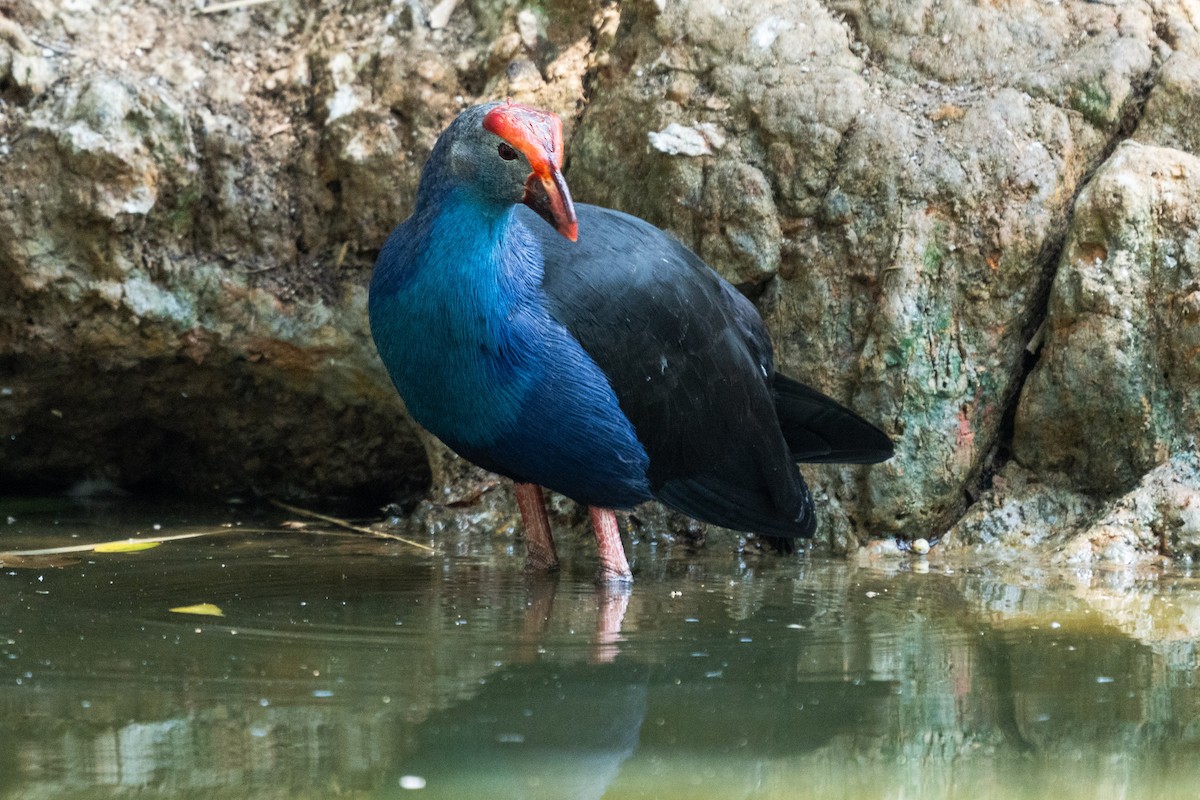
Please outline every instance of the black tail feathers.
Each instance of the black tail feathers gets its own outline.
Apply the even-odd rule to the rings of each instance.
[[[777,372],[773,379],[777,413],[782,431],[796,461],[800,463],[832,463],[865,464],[881,462],[893,456],[894,447],[890,439],[878,428],[838,402],[815,390]]]

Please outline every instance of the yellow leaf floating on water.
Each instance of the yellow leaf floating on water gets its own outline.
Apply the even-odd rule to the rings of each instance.
[[[175,607],[168,610],[174,613],[224,617],[222,609],[216,605],[211,603],[201,603],[192,605]]]
[[[129,539],[130,540],[111,541],[98,544],[92,547],[93,551],[99,553],[124,553],[137,552],[151,549],[160,545],[161,541],[153,541]]]

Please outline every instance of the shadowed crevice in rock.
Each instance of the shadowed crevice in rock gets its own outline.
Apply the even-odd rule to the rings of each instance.
[[[866,64],[876,68],[883,68],[884,64],[865,39],[862,32],[863,24],[862,15],[870,9],[861,7],[858,3],[841,0],[817,0],[817,4],[833,19],[839,20],[844,23],[850,35],[849,48],[857,56],[863,59]]]
[[[119,366],[65,361],[50,365],[25,358],[0,358],[4,445],[0,455],[0,483],[9,491],[46,492],[65,491],[81,480],[99,480],[130,491],[225,497],[261,494],[282,497],[352,501],[368,508],[424,493],[429,484],[429,473],[420,452],[404,441],[403,417],[397,408],[386,414],[365,398],[339,396],[281,378],[275,370],[239,360],[198,365],[186,359],[169,359]],[[360,431],[359,437],[347,440],[338,433],[343,429]]]

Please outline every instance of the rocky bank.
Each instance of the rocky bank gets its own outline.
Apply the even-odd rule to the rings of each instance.
[[[947,546],[1037,546],[1069,561],[1137,561],[1200,551],[1200,109],[1200,3],[1196,0],[976,3],[965,0],[562,0],[488,0],[214,3],[0,0],[0,487],[38,492],[97,477],[127,488],[356,498],[377,504],[432,493],[474,499],[457,467],[409,423],[375,356],[366,326],[365,289],[376,250],[410,208],[420,167],[438,133],[464,105],[504,95],[555,109],[568,123],[568,180],[577,199],[622,208],[670,229],[758,303],[775,337],[780,367],[877,419],[899,444],[896,458],[880,467],[805,469],[824,508],[821,537],[839,549],[879,536],[946,536]],[[447,513],[425,503],[418,519],[446,524]]]

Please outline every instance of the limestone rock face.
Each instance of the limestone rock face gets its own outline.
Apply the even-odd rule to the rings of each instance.
[[[0,16],[0,90],[21,99],[42,94],[54,77],[54,70],[37,45],[32,41],[18,22]]]
[[[952,547],[970,547],[986,557],[1006,560],[1031,551],[1048,564],[1073,568],[1099,562],[1111,566],[1128,566],[1170,558],[1195,559],[1200,553],[1200,458],[1194,450],[1184,450],[1147,472],[1131,490],[1110,500],[1064,486],[1060,479],[1042,477],[1014,462],[1007,464],[991,486],[951,529]]]
[[[1200,57],[1186,52],[1179,52],[1171,55],[1164,63],[1154,86],[1147,99],[1144,112],[1133,135],[1134,141],[1182,150],[1193,155],[1200,155]]]
[[[823,508],[822,538],[844,548],[872,535],[931,536],[949,528],[1000,531],[994,508],[1107,508],[1157,466],[1193,451],[1198,419],[1197,150],[1200,145],[1200,6],[1194,0],[1103,3],[752,0],[582,0],[541,4],[512,0],[443,4],[414,0],[317,5],[288,0],[213,15],[170,2],[10,0],[0,12],[0,485],[43,490],[98,476],[123,486],[402,498],[460,474],[407,420],[371,347],[364,292],[377,248],[410,210],[421,167],[437,135],[465,105],[506,95],[560,112],[569,134],[567,176],[577,200],[608,205],[651,219],[690,246],[759,304],[775,339],[779,368],[848,403],[895,437],[898,456],[883,466],[805,468]],[[1082,512],[1062,532],[1082,531]]]
[[[1077,200],[1068,238],[1051,293],[1044,351],[1027,384],[1017,411],[1014,451],[1021,463],[1038,470],[1064,472],[1072,484],[1087,491],[1112,493],[1130,489],[1146,472],[1176,452],[1194,447],[1200,425],[1200,159],[1179,150],[1147,146],[1123,142],[1092,179]]]

